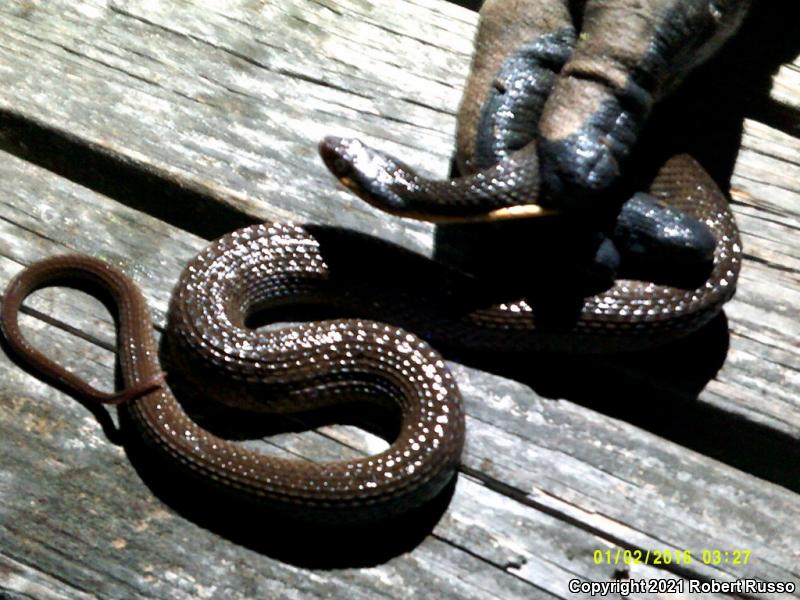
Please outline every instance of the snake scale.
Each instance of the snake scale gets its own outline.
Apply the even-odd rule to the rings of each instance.
[[[482,287],[468,275],[421,258],[415,262],[432,295],[410,310],[402,292],[352,280],[342,288],[313,228],[286,223],[266,223],[237,230],[208,245],[184,270],[170,300],[164,347],[170,359],[170,379],[179,374],[196,395],[260,411],[293,412],[358,400],[393,406],[400,414],[399,434],[386,451],[355,460],[316,464],[261,454],[210,433],[192,421],[172,394],[162,372],[146,303],[134,282],[102,261],[82,256],[58,256],[32,264],[10,282],[3,300],[0,325],[11,350],[36,371],[84,399],[120,405],[150,448],[174,465],[232,495],[311,522],[344,522],[384,518],[419,506],[439,493],[456,471],[464,441],[464,414],[458,389],[442,358],[427,342],[482,350],[596,352],[639,349],[668,342],[697,329],[713,317],[734,292],[741,252],[737,229],[723,194],[696,161],[683,155],[669,159],[652,183],[649,193],[659,208],[703,223],[714,239],[708,279],[692,289],[620,277],[604,291],[587,296],[569,323],[548,324],[533,303],[518,297],[494,304],[466,299]],[[483,8],[475,62],[460,116],[459,153],[468,188],[480,179],[480,190],[464,197],[465,178],[425,186],[423,201],[393,212],[452,218],[484,216],[500,208],[528,205],[547,183],[548,208],[570,211],[570,205],[556,201],[555,189],[586,203],[595,176],[580,165],[570,174],[545,146],[558,137],[561,150],[576,147],[575,137],[555,135],[548,114],[561,109],[540,103],[544,96],[564,97],[559,80],[550,72],[564,67],[576,37],[564,32],[564,3],[510,0],[502,12],[492,0]],[[122,391],[108,394],[93,388],[37,351],[21,333],[17,313],[26,296],[40,288],[78,279],[104,289],[117,307]],[[371,149],[367,166],[353,164],[352,142],[326,140],[321,149],[324,160],[344,183],[386,211],[396,208],[370,194],[409,175],[404,164]],[[261,311],[298,302],[346,307],[364,317],[318,321],[268,330],[251,328],[249,318]],[[512,113],[528,111],[542,118],[541,132],[515,122]],[[489,81],[510,64],[514,73],[503,83]],[[586,0],[584,27],[590,27],[594,1]],[[522,81],[519,97],[503,98],[504,91]],[[588,60],[579,42],[572,59]],[[533,56],[535,72],[525,70],[526,56]],[[594,86],[604,71],[582,79]],[[525,73],[521,80],[514,75],[519,60]],[[539,147],[528,143],[537,135],[542,142]],[[667,1],[650,0],[654,7]]]

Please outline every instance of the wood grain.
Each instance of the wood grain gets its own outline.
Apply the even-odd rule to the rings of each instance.
[[[377,567],[328,572],[298,568],[232,543],[175,514],[157,500],[86,410],[2,359],[0,531],[0,592],[23,597],[416,597],[434,591],[455,597],[572,597],[564,589],[569,578],[602,579],[615,575],[615,567],[593,565],[590,552],[605,548],[753,550],[749,566],[632,567],[627,575],[638,578],[673,577],[799,579],[800,549],[800,377],[798,371],[800,284],[800,143],[791,124],[746,119],[730,188],[747,255],[736,299],[726,307],[731,340],[722,370],[698,391],[651,366],[659,353],[609,365],[583,365],[626,389],[627,404],[607,396],[601,384],[584,389],[521,378],[531,386],[453,363],[468,404],[468,446],[455,497],[444,518],[418,548]],[[433,230],[423,224],[387,218],[338,188],[316,156],[316,143],[324,134],[357,135],[440,177],[447,173],[456,109],[469,59],[476,14],[440,0],[325,0],[150,2],[14,0],[0,8],[0,146],[27,161],[0,153],[0,286],[24,265],[57,252],[74,251],[105,258],[131,275],[144,289],[157,325],[162,324],[168,293],[183,264],[210,238],[237,224],[264,219],[291,219],[339,225],[390,240],[429,255]],[[49,350],[100,385],[110,387],[113,375],[113,326],[95,303],[74,294],[47,290],[31,301],[26,325]],[[273,450],[316,459],[367,450],[376,441],[356,428],[324,427],[310,434],[284,434],[264,443]],[[799,115],[798,62],[780,67],[764,101],[779,103],[784,115]],[[574,381],[570,363],[546,365]],[[34,165],[33,161],[74,180],[76,184]]]
[[[754,557],[748,568],[708,567],[696,562],[678,571],[683,576],[731,578],[746,572],[759,577],[794,577],[796,525],[800,520],[800,497],[772,484],[768,484],[616,420],[568,402],[545,400],[522,384],[453,364],[467,403],[469,432],[462,476],[454,503],[434,532],[434,537],[532,585],[564,598],[570,571],[592,580],[613,575],[614,567],[595,566],[590,558],[596,548],[690,549],[696,554],[708,545],[753,548]],[[29,261],[55,253],[78,252],[98,256],[125,270],[143,287],[157,324],[163,324],[168,293],[185,261],[206,242],[160,221],[84,189],[6,154],[0,162],[1,238],[12,242],[0,248],[2,284]],[[113,375],[113,325],[92,300],[50,289],[37,295],[29,310],[57,321],[59,328],[47,327],[39,317],[26,324],[39,335],[38,344],[101,387],[108,387]],[[24,398],[26,406],[46,406],[48,412],[24,418],[45,428],[58,421],[62,447],[49,453],[67,456],[76,438],[85,444],[87,426],[94,430],[93,450],[107,452],[97,423],[82,408],[70,403],[64,396],[8,365],[8,389]],[[342,445],[365,452],[374,441],[356,429],[322,428],[315,437],[285,435],[272,442],[296,455],[324,458],[343,456]],[[114,498],[150,495],[133,472],[126,473],[124,491],[92,490],[94,507],[105,493]],[[17,478],[54,482],[54,475],[25,466],[13,470]],[[669,576],[673,569],[632,568],[637,577]],[[37,492],[46,496],[58,493],[62,481],[56,481]],[[2,420],[9,429],[19,428],[15,411]],[[83,503],[72,497],[72,510],[79,520]],[[33,518],[13,512],[9,522],[20,523]],[[210,535],[186,522],[179,529]],[[120,537],[109,530],[111,518],[98,535]],[[27,458],[36,465],[41,462],[38,449]],[[472,495],[461,501],[464,488]],[[30,211],[34,195],[38,209]]]

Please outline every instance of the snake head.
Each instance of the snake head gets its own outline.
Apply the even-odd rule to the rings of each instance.
[[[433,181],[421,177],[408,165],[388,154],[365,145],[360,140],[334,137],[326,137],[319,143],[319,152],[325,164],[341,183],[370,205],[390,214],[419,220],[442,223],[484,222],[525,218],[547,214],[543,208],[535,204],[503,205],[496,206],[490,202],[485,205],[475,198],[485,194],[481,187],[492,183],[500,186],[519,180],[520,168],[512,168],[504,164],[492,167],[486,172],[465,178],[440,181]]]
[[[321,157],[328,168],[340,182],[366,202],[384,211],[394,214],[407,215],[412,209],[410,201],[402,194],[413,194],[417,186],[417,176],[412,169],[400,161],[389,155],[366,145],[357,139],[341,138],[329,136],[323,139],[318,146]]]
[[[341,181],[349,177],[353,170],[353,166],[350,149],[359,140],[351,140],[329,136],[319,142],[319,153],[325,164],[334,176]]]

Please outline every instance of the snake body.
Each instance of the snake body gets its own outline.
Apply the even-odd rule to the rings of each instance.
[[[381,518],[408,510],[435,496],[455,473],[464,439],[464,417],[458,389],[441,356],[425,342],[483,350],[596,352],[647,348],[683,336],[707,322],[733,294],[740,258],[737,231],[720,192],[689,157],[679,156],[668,162],[654,182],[651,193],[709,223],[717,240],[712,274],[702,286],[688,290],[632,280],[618,280],[611,288],[584,300],[576,319],[559,326],[542,319],[536,306],[519,297],[494,305],[482,305],[481,282],[419,256],[405,256],[399,267],[420,278],[425,294],[414,308],[400,290],[376,286],[363,271],[340,280],[314,231],[293,224],[264,224],[238,230],[212,243],[186,267],[173,293],[165,335],[172,363],[196,386],[196,394],[265,411],[288,412],[357,399],[396,406],[401,416],[400,433],[389,449],[377,455],[351,461],[319,464],[284,459],[257,453],[207,432],[189,418],[163,381],[147,307],[139,290],[125,275],[103,262],[84,256],[54,257],[34,264],[11,280],[3,301],[0,324],[11,349],[34,369],[85,399],[121,404],[145,440],[166,459],[237,496],[313,521],[336,522]],[[89,281],[106,289],[119,309],[118,345],[124,390],[115,394],[102,394],[44,356],[23,337],[18,324],[18,310],[25,297],[42,287],[76,279]],[[344,319],[316,322],[264,332],[246,326],[249,314],[296,301],[338,305],[381,321]],[[402,323],[423,334],[426,341],[398,327]],[[363,250],[356,248],[342,260],[352,263]]]
[[[462,176],[444,181],[430,180],[397,158],[350,138],[329,137],[320,147],[327,166],[340,181],[367,202],[391,214],[444,222],[481,217],[491,220],[541,214],[542,209],[572,212],[608,202],[607,190],[620,178],[621,169],[654,105],[677,86],[691,70],[711,56],[739,28],[752,0],[486,0],[481,9],[472,65],[458,115],[456,157]]]
[[[170,463],[235,496],[311,522],[343,522],[388,517],[420,505],[440,492],[456,471],[464,440],[464,416],[458,389],[441,356],[427,344],[495,351],[599,352],[643,349],[682,337],[710,320],[734,292],[741,256],[738,232],[725,198],[704,170],[688,155],[670,158],[648,190],[660,210],[678,211],[706,225],[714,241],[708,278],[691,288],[620,278],[601,292],[581,298],[571,318],[552,321],[536,301],[515,294],[495,298],[478,279],[420,257],[413,257],[393,249],[376,250],[372,258],[396,259],[395,275],[378,277],[379,284],[358,267],[356,276],[342,277],[317,228],[271,222],[238,230],[212,243],[186,267],[172,295],[164,343],[170,362],[170,378],[179,377],[195,394],[261,411],[290,412],[356,400],[394,407],[400,418],[399,435],[383,453],[355,460],[316,464],[261,454],[207,432],[188,417],[163,378],[146,305],[138,288],[123,274],[101,261],[81,256],[54,257],[34,264],[12,279],[3,300],[0,324],[11,350],[25,360],[29,366],[82,398],[121,405],[146,443]],[[101,393],[44,356],[24,338],[18,324],[18,310],[26,296],[40,288],[76,278],[100,286],[112,297],[119,315],[118,348],[124,389],[114,394]],[[399,212],[420,209],[457,217],[525,203],[539,183],[536,145],[526,145],[482,172],[475,166],[465,196],[464,179],[433,184],[412,179],[400,162],[366,148],[360,166],[372,165],[380,176],[387,167],[395,178],[407,174]],[[320,321],[265,331],[247,326],[253,313],[297,302],[342,307],[364,318]],[[323,158],[343,179],[352,174],[352,163],[334,139],[322,145]],[[479,39],[505,39],[498,24],[484,19]],[[397,283],[405,271],[420,283],[417,298]],[[487,143],[485,153],[497,158],[513,135],[500,144]],[[356,262],[367,253],[357,245],[344,263]],[[362,180],[357,187],[383,185],[373,177]],[[465,115],[479,105],[465,101]],[[391,210],[392,196],[378,203]],[[474,163],[471,149],[464,164]],[[479,60],[474,72],[486,71]]]
[[[234,495],[306,521],[341,522],[389,516],[423,503],[438,493],[455,472],[463,445],[464,421],[458,390],[440,355],[416,337],[393,326],[358,320],[332,320],[267,332],[250,329],[244,324],[248,313],[278,303],[321,294],[326,271],[314,240],[299,227],[276,223],[239,230],[213,243],[187,266],[172,298],[167,334],[175,363],[191,363],[196,380],[203,379],[196,393],[269,411],[284,412],[360,399],[395,406],[401,414],[400,434],[387,450],[377,455],[348,461],[321,464],[285,459],[256,452],[211,434],[189,418],[163,381],[147,307],[138,288],[124,275],[104,262],[85,256],[54,257],[34,264],[11,281],[2,305],[2,330],[13,351],[41,374],[60,383],[81,398],[122,405],[142,438],[162,457]],[[18,324],[18,306],[33,290],[67,280],[87,280],[108,292],[116,305],[119,318],[118,347],[124,391],[116,394],[100,393],[43,355],[24,338]]]

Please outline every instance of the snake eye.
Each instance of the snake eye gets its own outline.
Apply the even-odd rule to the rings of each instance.
[[[336,174],[340,177],[345,176],[350,172],[351,168],[351,164],[343,158],[339,156],[334,162],[334,166]]]
[[[353,165],[348,152],[348,144],[352,144],[352,141],[334,137],[326,137],[320,142],[319,149],[321,157],[328,168],[336,177],[340,179],[349,175],[353,169]]]

